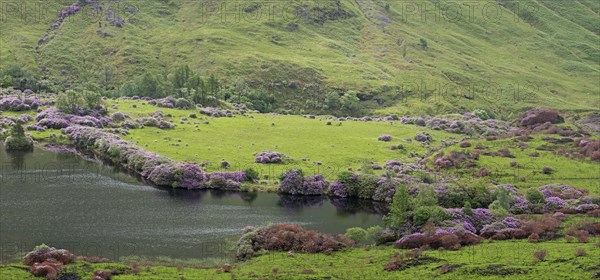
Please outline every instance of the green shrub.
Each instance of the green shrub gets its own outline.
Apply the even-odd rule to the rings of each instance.
[[[472,112],[472,114],[476,116],[483,120],[486,120],[490,118],[489,114],[484,110],[480,109],[477,109]]]
[[[6,138],[5,143],[5,149],[9,151],[29,151],[33,150],[33,140],[27,136],[26,136],[22,125],[17,123],[12,127],[8,137]]]
[[[259,172],[252,168],[246,168],[248,169],[244,170],[245,176],[247,180],[251,182],[255,182],[259,180],[260,179],[260,175]]]
[[[413,221],[414,225],[419,226],[423,225],[428,222],[430,222],[437,225],[444,221],[452,218],[452,215],[444,210],[444,208],[437,206],[421,206],[416,208],[413,212]]]
[[[378,176],[369,174],[364,174],[366,175],[361,175],[358,180],[358,197],[364,199],[371,199],[373,196],[374,192],[377,187],[378,180],[379,180]]]
[[[367,240],[368,236],[368,232],[364,229],[359,227],[352,227],[354,228],[349,228],[346,230],[345,237],[354,241],[357,243],[363,243]]]
[[[534,188],[529,188],[526,192],[525,196],[528,202],[532,203],[533,204],[544,204],[545,202],[545,198],[543,194],[538,189]]]
[[[384,222],[387,227],[392,228],[399,229],[405,224],[408,217],[409,212],[412,208],[412,198],[408,192],[406,186],[402,185],[397,188],[392,201],[390,208],[390,212],[384,218]]]

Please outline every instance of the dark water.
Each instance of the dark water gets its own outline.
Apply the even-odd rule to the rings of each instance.
[[[243,193],[162,189],[146,185],[135,178],[98,163],[83,160],[75,155],[43,151],[38,148],[32,153],[6,153],[0,145],[0,239],[3,261],[16,254],[28,251],[36,245],[43,243],[57,247],[69,249],[80,255],[101,256],[116,259],[125,256],[142,256],[152,258],[163,256],[174,258],[195,258],[230,257],[232,245],[239,237],[243,228],[248,225],[257,226],[273,223],[298,223],[310,228],[329,233],[343,233],[346,228],[358,226],[365,227],[381,224],[381,215],[386,210],[383,205],[365,201],[306,197],[301,198],[267,193]]]

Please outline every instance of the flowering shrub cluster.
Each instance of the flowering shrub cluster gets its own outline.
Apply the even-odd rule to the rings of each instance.
[[[255,154],[255,162],[258,163],[266,164],[277,163],[281,163],[285,161],[289,157],[282,153],[273,151],[262,151],[262,152]]]
[[[439,168],[443,169],[452,168],[472,168],[477,166],[475,161],[479,158],[477,154],[474,154],[467,152],[452,151],[447,155],[442,152],[439,153],[434,156],[434,165]]]
[[[573,146],[577,149],[577,153],[578,153],[580,157],[588,157],[595,161],[600,161],[600,140],[592,140],[584,138],[583,138],[575,141],[574,140]]]
[[[161,115],[155,115],[152,117],[138,118],[137,117],[136,122],[143,126],[154,127],[161,129],[171,129],[175,127],[176,125],[174,124],[164,120]]]
[[[297,195],[322,195],[329,185],[322,175],[307,176],[303,176],[302,171],[298,170],[289,170],[281,175],[281,180],[280,184],[278,188],[279,192],[288,194]]]
[[[428,143],[432,141],[432,136],[425,132],[423,133],[417,133],[414,138],[415,140],[419,142],[423,142]]]
[[[51,26],[51,29],[56,29],[60,27],[60,26],[67,17],[76,14],[82,7],[81,2],[77,2],[64,9],[60,12],[58,17],[53,23]],[[87,4],[93,2],[90,0],[86,0]]]
[[[158,107],[169,108],[186,109],[190,109],[194,107],[194,104],[187,100],[183,98],[176,99],[174,98],[168,97],[170,98],[165,98],[149,100],[148,104],[157,106]]]
[[[464,246],[481,243],[484,239],[468,231],[461,232],[461,231],[452,232],[441,230],[439,230],[430,235],[419,233],[414,233],[403,237],[394,243],[394,247],[401,249],[412,249],[421,248],[425,246],[435,249],[443,248],[449,250],[457,250]]]
[[[237,251],[236,258],[239,260],[246,260],[252,258],[259,250],[288,251],[310,253],[326,253],[340,250],[341,249],[353,246],[354,242],[346,238],[342,235],[333,236],[306,229],[299,225],[293,224],[278,224],[256,229],[252,228],[246,229],[245,233],[240,239],[237,244]]]
[[[549,197],[557,197],[563,199],[575,199],[583,197],[585,194],[584,192],[568,185],[562,184],[551,184],[545,185],[540,187],[540,190],[548,200]]]
[[[11,96],[0,99],[0,111],[22,111],[33,110],[37,109],[41,106],[49,105],[47,101],[40,100],[35,97],[28,97],[23,99],[15,97],[9,97]]]
[[[392,140],[392,136],[390,135],[389,135],[385,134],[387,135],[382,135],[378,137],[379,142],[380,141],[389,142]]]
[[[116,135],[94,128],[79,126],[70,126],[66,131],[79,151],[92,155],[118,166],[122,166],[154,184],[162,186],[170,186],[179,188],[192,189],[204,188],[208,178],[201,168],[193,164],[181,163],[177,163],[167,158],[146,151],[123,139]]]
[[[537,126],[535,125],[543,124],[547,122],[555,124],[563,121],[562,117],[560,117],[557,111],[553,110],[537,108],[534,108],[523,113],[522,117],[517,121],[520,126],[528,127]]]
[[[222,109],[211,107],[205,107],[199,110],[199,112],[204,115],[217,118],[222,117],[232,117],[235,115],[237,115],[241,113],[237,110],[233,109]]]
[[[116,112],[111,115],[111,119],[114,121],[122,121],[126,119],[131,119],[131,117],[121,112]]]
[[[451,133],[471,135],[482,135],[486,136],[493,135],[502,135],[510,131],[510,123],[493,119],[483,120],[471,113],[465,113],[462,119],[447,119],[443,118],[426,116],[424,117],[402,117],[400,121],[404,124],[414,124],[414,125],[427,127],[436,130],[444,130]]]
[[[108,126],[112,121],[112,119],[103,116],[99,113],[95,114],[97,116],[87,115],[83,116],[66,114],[68,115],[61,114],[61,113],[58,109],[54,108],[49,108],[37,114],[35,118],[38,122],[34,127],[37,131],[37,127],[41,127],[51,129],[59,129],[66,128],[72,125],[79,125],[92,127],[101,128]]]
[[[328,190],[328,194],[329,196],[338,197],[344,197],[342,198],[348,197],[348,193],[346,188],[343,183],[342,183],[338,181],[335,181],[331,183]]]
[[[25,265],[30,266],[30,272],[37,277],[45,277],[48,279],[56,279],[63,266],[74,261],[76,256],[68,251],[63,249],[58,249],[44,245],[40,245],[30,252],[24,257],[23,262]]]

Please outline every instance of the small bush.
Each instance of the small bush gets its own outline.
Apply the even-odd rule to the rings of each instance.
[[[244,170],[245,176],[247,180],[251,182],[255,182],[259,180],[260,179],[260,175],[259,172],[252,168],[247,168],[249,169]]]
[[[539,261],[545,261],[546,258],[548,253],[547,250],[538,250],[534,252],[534,258],[538,260]]]
[[[352,240],[357,243],[362,243],[366,241],[368,237],[368,233],[365,229],[358,227],[354,227],[352,228],[348,228],[344,236],[349,239]]]

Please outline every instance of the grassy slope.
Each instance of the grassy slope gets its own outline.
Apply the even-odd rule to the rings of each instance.
[[[224,20],[218,12],[200,17],[207,6],[204,1],[174,1],[135,2],[140,12],[131,16],[120,7],[122,17],[135,19],[121,28],[103,27],[111,36],[99,36],[97,21],[78,17],[65,23],[56,33],[55,39],[40,48],[39,63],[50,70],[51,75],[62,81],[62,70],[66,70],[66,82],[78,77],[80,81],[97,80],[103,67],[109,67],[114,71],[113,85],[148,71],[163,73],[173,70],[177,65],[188,64],[203,75],[214,73],[231,81],[239,79],[262,84],[295,80],[305,82],[323,82],[334,88],[357,89],[363,92],[379,92],[385,87],[416,82],[431,91],[441,84],[470,85],[481,91],[489,84],[499,85],[504,91],[500,96],[478,93],[474,100],[447,96],[438,100],[411,100],[410,107],[401,101],[381,112],[428,112],[445,111],[452,105],[470,109],[481,107],[497,112],[512,112],[533,106],[544,106],[567,110],[593,110],[600,106],[598,81],[600,52],[598,47],[597,2],[585,0],[568,2],[532,0],[526,1],[533,8],[525,8],[524,2],[520,10],[532,10],[533,19],[526,21],[504,8],[499,19],[486,19],[481,10],[484,4],[497,5],[495,1],[484,1],[469,20],[463,7],[463,21],[452,22],[441,16],[424,20],[420,16],[406,13],[406,2],[389,1],[390,11],[383,10],[384,0],[340,0],[340,8],[353,16],[345,19],[330,20],[321,25],[300,18],[276,16],[258,21],[236,21],[230,17]],[[35,68],[34,45],[53,20],[49,15],[40,22],[24,22],[10,15],[2,25],[4,31],[0,35],[0,66],[15,60]],[[336,10],[336,1],[275,1],[275,11],[301,3],[331,10]],[[392,91],[380,94],[391,106],[394,99]],[[517,93],[528,98],[514,100],[512,86],[521,86]],[[429,49],[418,47],[419,38],[428,39]],[[44,4],[56,11],[59,0]],[[296,31],[288,31],[291,23],[299,24]],[[296,99],[288,102],[304,102]]]
[[[296,253],[294,257],[287,257],[287,253],[279,252],[270,253],[235,265],[232,273],[223,273],[214,268],[204,269],[190,267],[152,266],[141,266],[141,272],[137,275],[119,275],[112,278],[119,279],[256,279],[262,277],[269,279],[407,279],[498,279],[508,277],[497,275],[481,275],[476,269],[485,271],[491,265],[505,265],[500,269],[522,269],[527,273],[507,275],[511,279],[587,279],[600,271],[596,260],[600,257],[600,251],[594,244],[599,238],[593,238],[588,244],[567,243],[563,238],[551,242],[531,243],[524,241],[502,241],[467,247],[457,251],[426,251],[427,256],[440,259],[431,263],[409,268],[403,271],[387,272],[382,269],[396,252],[403,252],[388,246],[353,249],[328,255],[320,254],[304,254]],[[95,269],[128,269],[127,265],[115,263],[101,264],[88,264],[80,262],[66,266],[67,271],[77,273],[85,279],[89,278]],[[2,279],[34,279],[22,265],[15,264],[11,265],[0,265],[0,275]],[[543,249],[549,251],[545,262],[538,262],[533,257],[533,252]],[[440,267],[445,264],[459,266],[453,271],[442,275]],[[575,248],[585,248],[587,256],[575,256]],[[277,276],[270,274],[275,267],[278,271]]]

